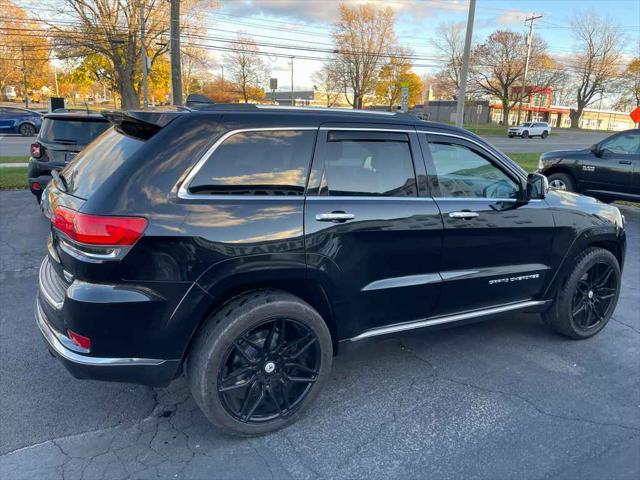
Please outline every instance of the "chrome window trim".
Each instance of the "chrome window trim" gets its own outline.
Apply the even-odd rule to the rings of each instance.
[[[48,321],[39,301],[36,298],[36,321],[41,332],[47,342],[53,351],[62,358],[70,362],[81,365],[90,366],[132,366],[136,365],[143,366],[157,366],[166,362],[166,360],[158,359],[136,358],[121,358],[99,357],[91,357],[77,353],[78,346],[74,350],[69,344],[70,340],[52,327]]]
[[[403,128],[395,129],[391,128],[361,127],[338,127],[322,126],[318,128],[322,131],[361,131],[386,132],[409,133],[416,133],[416,129],[409,129]]]
[[[180,186],[177,193],[178,198],[188,200],[209,199],[207,200],[229,199],[238,200],[236,199],[279,200],[286,199],[290,196],[255,195],[221,195],[193,194],[189,192],[189,186],[193,179],[220,145],[230,137],[239,133],[269,131],[287,131],[298,130],[307,131],[318,130],[318,127],[306,127],[276,127],[250,128],[230,130],[221,136],[202,156],[191,169]],[[304,199],[304,194],[297,196],[291,196],[289,198]]]
[[[394,333],[425,327],[454,322],[490,315],[513,311],[546,304],[549,301],[525,301],[506,305],[467,312],[437,317],[432,317],[388,326],[380,327],[368,330],[350,339],[353,342],[367,338]]]

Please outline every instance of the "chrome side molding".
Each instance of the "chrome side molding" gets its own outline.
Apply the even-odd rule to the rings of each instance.
[[[525,301],[501,306],[438,317],[434,317],[382,327],[380,327],[368,330],[350,339],[353,342],[372,337],[394,333],[430,326],[455,322],[479,317],[486,316],[538,306],[548,303],[548,301]]]

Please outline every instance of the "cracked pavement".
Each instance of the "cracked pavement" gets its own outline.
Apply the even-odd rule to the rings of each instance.
[[[216,479],[407,478],[566,479],[640,479],[640,315],[640,209],[621,207],[627,220],[629,246],[619,305],[610,324],[595,338],[579,342],[563,339],[546,330],[537,315],[514,315],[510,318],[454,328],[414,332],[361,344],[337,356],[329,384],[316,403],[298,423],[275,434],[246,440],[227,436],[210,426],[191,398],[183,377],[162,390],[123,384],[75,380],[46,351],[32,316],[39,261],[44,254],[47,226],[28,191],[4,191],[0,193],[0,383],[0,477],[10,479]]]

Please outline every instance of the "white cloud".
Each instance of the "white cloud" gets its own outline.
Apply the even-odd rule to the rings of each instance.
[[[510,9],[499,15],[495,20],[495,22],[500,25],[524,25],[524,21],[527,17],[531,16],[531,12],[526,12],[516,9]]]
[[[286,18],[298,21],[313,23],[332,23],[336,20],[340,4],[344,3],[353,6],[367,3],[380,7],[391,7],[398,15],[405,14],[415,17],[422,18],[432,15],[436,11],[466,11],[469,3],[465,0],[330,0],[237,0],[233,2],[225,3],[223,11],[230,14],[242,16],[251,16],[260,15]]]

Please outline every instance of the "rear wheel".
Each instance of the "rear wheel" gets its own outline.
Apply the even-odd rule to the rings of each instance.
[[[563,173],[555,173],[548,176],[549,186],[554,189],[559,190],[574,192],[576,191],[575,183],[573,179],[570,175]]]
[[[33,125],[29,124],[24,124],[19,127],[19,133],[23,136],[27,137],[35,135],[35,128]]]
[[[525,130],[522,134],[522,138],[529,138],[529,132]]]
[[[583,339],[591,337],[601,331],[608,322],[614,311],[619,297],[621,272],[617,259],[610,251],[600,248],[590,248],[580,255],[575,261],[572,269],[549,310],[542,315],[545,323],[558,333],[571,339]]]
[[[197,403],[210,421],[228,433],[243,436],[259,435],[277,430],[295,421],[317,396],[328,379],[331,367],[333,354],[330,334],[321,316],[306,302],[288,293],[271,290],[260,290],[238,297],[210,317],[196,339],[187,362],[187,373],[192,393]]]

